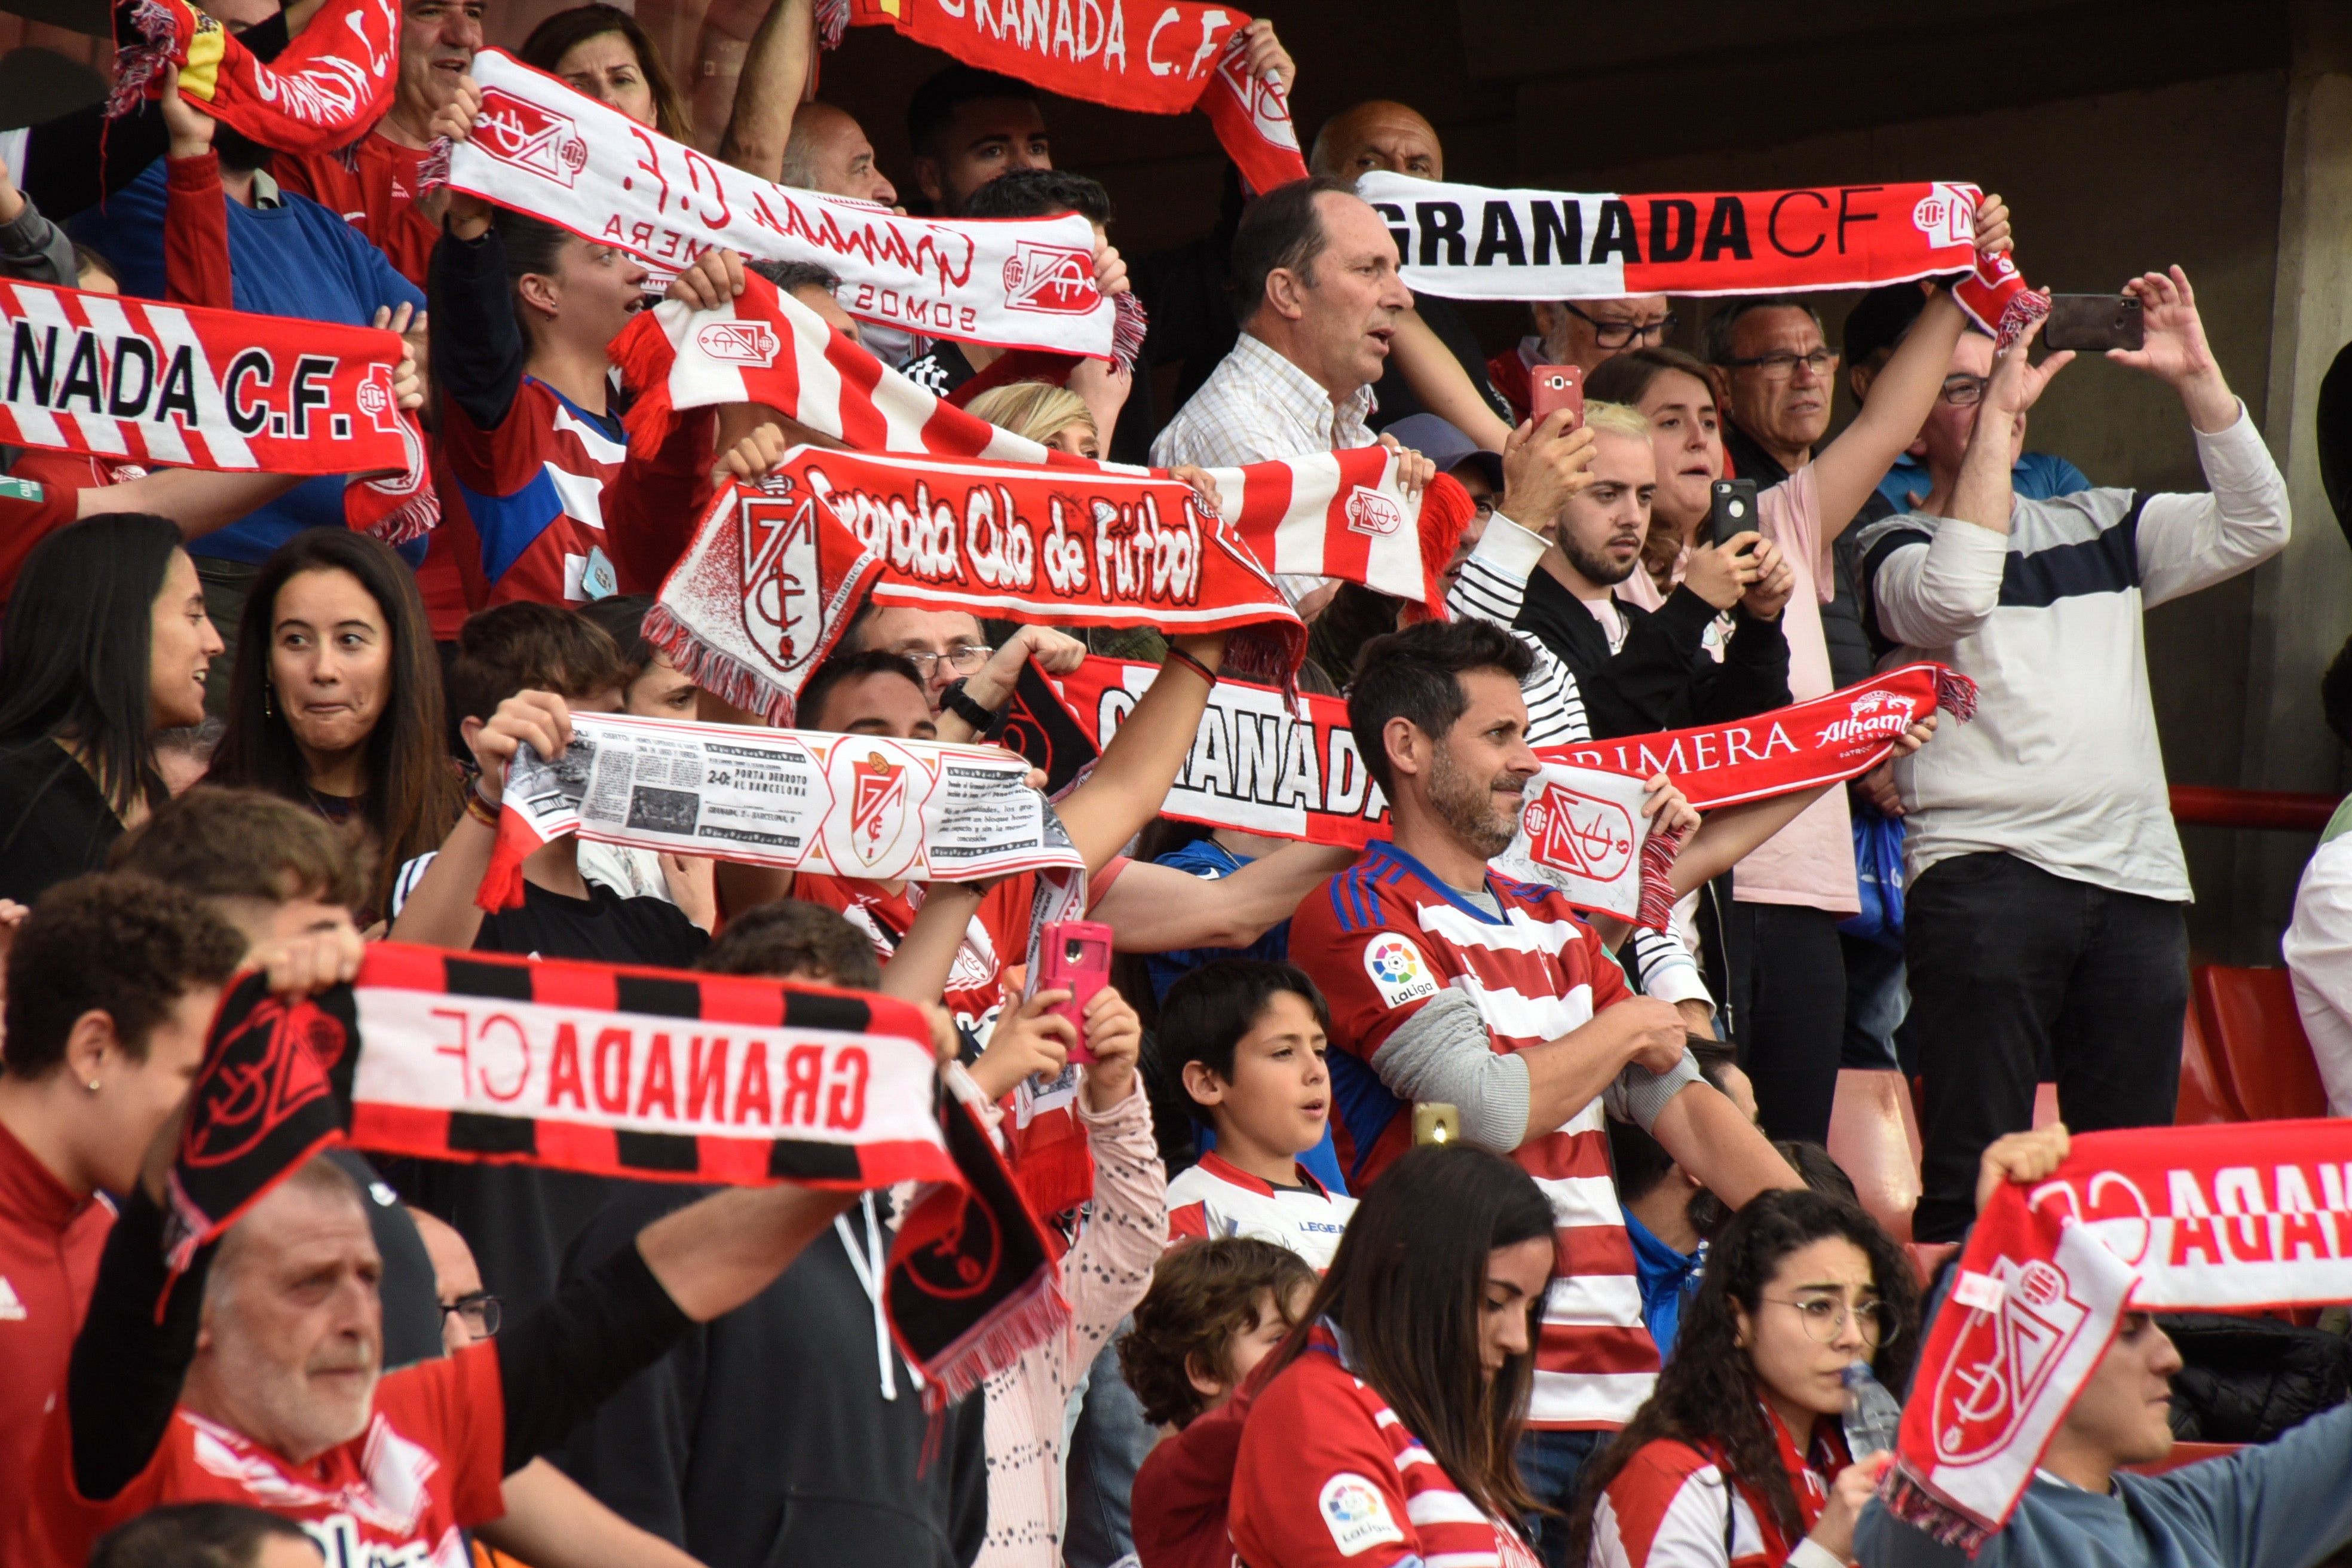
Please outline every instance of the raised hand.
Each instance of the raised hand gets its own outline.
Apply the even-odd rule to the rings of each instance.
[[[2052,352],[2038,366],[2031,362],[2029,350],[2043,323],[2039,318],[2027,324],[2011,347],[1997,355],[1994,371],[1981,395],[1979,420],[1990,414],[2021,416],[2032,407],[2051,380],[2075,358],[2073,351]]]
[[[1596,437],[1589,428],[1568,429],[1571,412],[1558,408],[1539,421],[1524,422],[1507,438],[1504,450],[1505,494],[1496,510],[1521,527],[1549,539],[1554,536],[1560,513],[1570,499],[1591,485]]]
[[[686,302],[697,310],[717,308],[740,296],[745,289],[745,274],[741,256],[734,251],[715,247],[705,250],[672,281],[666,294],[666,300]]]
[[[167,68],[159,106],[169,138],[168,155],[175,160],[201,156],[211,149],[215,124],[212,117],[188,103],[180,93],[178,68]]]
[[[561,695],[548,690],[524,690],[503,700],[488,721],[467,719],[462,728],[482,773],[477,787],[483,800],[494,805],[501,799],[507,766],[524,742],[529,742],[541,758],[553,759],[567,750],[573,735],[567,704]]]
[[[2189,279],[2177,264],[2166,273],[2149,272],[2124,284],[2123,293],[2138,299],[2142,307],[2143,345],[2139,350],[2109,350],[2106,358],[2115,363],[2145,371],[2169,384],[2181,396],[2196,429],[2210,435],[2227,427],[2238,418],[2237,404],[2210,353]]]
[[[2009,210],[2001,197],[1995,194],[1987,194],[1980,200],[1975,214],[1975,247],[1979,254],[1998,254],[2013,248]]]
[[[983,1053],[968,1069],[973,1080],[992,1100],[999,1100],[1024,1079],[1041,1073],[1050,1077],[1058,1075],[1066,1064],[1068,1052],[1077,1042],[1076,1030],[1067,1018],[1049,1010],[1073,999],[1067,988],[1037,992],[1016,1007],[1009,1006],[1001,1012]]]
[[[1762,552],[1770,547],[1759,533],[1750,531],[1738,533],[1718,544],[1705,544],[1692,550],[1685,563],[1683,584],[1718,611],[1728,611],[1750,591],[1761,575]]]
[[[733,478],[747,483],[757,483],[773,469],[792,444],[780,426],[765,421],[756,426],[717,458],[713,479]]]
[[[1109,1110],[1132,1093],[1140,1043],[1141,1026],[1138,1014],[1115,987],[1106,984],[1090,998],[1084,1011],[1087,1044],[1095,1059],[1081,1069],[1088,1105],[1098,1113]]]
[[[1247,41],[1246,67],[1250,76],[1276,80],[1286,95],[1292,90],[1296,78],[1295,61],[1277,38],[1272,20],[1262,16],[1254,20],[1242,35]]]

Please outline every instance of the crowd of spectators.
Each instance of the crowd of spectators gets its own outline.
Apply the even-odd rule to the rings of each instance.
[[[425,421],[441,510],[426,537],[394,548],[346,526],[341,477],[215,473],[0,448],[0,1560],[26,1568],[713,1568],[810,1562],[998,1568],[1943,1563],[1951,1551],[1872,1501],[1888,1457],[1848,1439],[1853,1369],[1902,1394],[1935,1298],[1896,1239],[1959,1241],[2000,1182],[2045,1175],[2068,1131],[2169,1124],[2178,1095],[2189,973],[2186,867],[2168,810],[2140,616],[2250,569],[2284,546],[2290,514],[2279,467],[2216,363],[2179,268],[2129,279],[2144,346],[2112,353],[2178,393],[2208,489],[2177,495],[2097,485],[2062,457],[2024,449],[2028,415],[2072,355],[1994,341],[1936,279],[1874,288],[1845,319],[1842,348],[1807,295],[1536,300],[1519,342],[1491,357],[1447,300],[1408,289],[1393,230],[1353,183],[1367,173],[1444,178],[1438,132],[1407,104],[1376,100],[1322,124],[1291,184],[1229,196],[1202,240],[1123,259],[1108,193],[1066,166],[1040,96],[1022,81],[950,64],[898,105],[810,96],[813,0],[777,0],[751,42],[719,156],[751,175],[947,220],[1079,215],[1103,294],[1133,293],[1149,332],[1132,366],[1082,359],[1060,379],[1019,380],[1003,347],[853,318],[809,263],[748,263],[854,350],[975,416],[1073,458],[1149,463],[1215,501],[1213,470],[1385,446],[1402,488],[1459,485],[1469,518],[1426,611],[1337,576],[1286,574],[1276,584],[1307,631],[1297,687],[1344,702],[1347,733],[1387,807],[1362,850],[1199,824],[1167,809],[1221,678],[1225,634],[985,620],[962,609],[852,604],[797,695],[795,727],[903,742],[981,741],[1089,657],[1158,668],[1117,735],[1053,808],[1111,936],[1117,981],[1073,1009],[1021,960],[1043,893],[1031,875],[985,885],[781,870],[561,837],[520,866],[521,900],[487,912],[477,898],[500,848],[500,805],[517,759],[561,757],[575,716],[764,724],[672,658],[657,591],[691,536],[681,496],[831,439],[772,409],[739,405],[671,439],[657,458],[626,425],[612,344],[663,295],[719,308],[741,293],[747,263],[708,250],[672,282],[644,259],[430,177],[442,143],[473,133],[479,0],[404,0],[392,106],[361,141],[299,156],[218,124],[165,70],[160,99],[12,134],[0,169],[0,275],[89,291],[401,333],[401,397]],[[701,1185],[335,1149],[284,1180],[173,1273],[169,1167],[224,988],[257,967],[283,996],[346,983],[382,941],[551,960],[773,978],[915,1003],[930,1010],[941,1076],[1009,1150],[1041,1085],[1075,1083],[1066,1114],[1082,1184],[1038,1218],[1054,1244],[1056,1329],[952,1401],[894,1339],[883,1288],[908,1193]],[[1520,829],[1538,749],[1749,719],[1925,659],[1974,682],[1971,722],[1914,723],[1854,781],[1697,815],[1664,776],[1649,781],[1654,832],[1688,833],[1662,931],[1574,905],[1491,864]],[[2340,1412],[2273,1447],[2161,1481],[2162,1397],[2180,1363],[2164,1327],[2133,1313],[1996,1558],[2047,1563],[2304,1561],[2352,1533],[2340,1479],[2352,1441]],[[2335,1109],[2352,1111],[2352,837],[2340,813],[2302,891],[2286,950]],[[625,11],[593,3],[556,13],[517,50],[528,63],[671,137],[688,106],[653,41]],[[1842,1072],[1915,1079],[1925,1152],[1916,1215],[1870,1212],[1826,1147]],[[1240,67],[1287,93],[1297,69],[1272,26],[1251,25]],[[1902,898],[1866,921],[1864,846],[1899,841]],[[242,30],[258,58],[303,38],[320,0]],[[904,110],[911,162],[886,173],[859,119]],[[1585,401],[1577,415],[1534,408],[1536,373],[1571,365]],[[1752,527],[1711,528],[1718,480],[1755,487]],[[2326,683],[2327,719],[2352,743],[2352,658]],[[2010,245],[2010,211],[1989,196],[1973,216],[1980,250]],[[2063,1126],[2032,1130],[2037,1083],[2054,1080]],[[1839,370],[1858,409],[1832,430]]]

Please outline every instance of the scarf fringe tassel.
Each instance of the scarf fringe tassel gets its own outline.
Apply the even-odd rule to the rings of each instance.
[[[170,9],[157,0],[139,0],[129,8],[127,18],[132,37],[128,40],[117,37],[114,82],[108,98],[105,117],[110,121],[134,110],[147,97],[149,88],[157,81],[178,50],[178,33]]]
[[[1979,693],[1977,685],[1969,677],[1938,664],[1935,668],[1935,689],[1937,707],[1951,713],[1957,721],[1969,722],[1974,718],[1978,706]]]
[[[1050,1268],[921,1368],[925,1377],[924,1401],[927,1410],[940,1410],[980,1389],[989,1377],[1015,1365],[1024,1353],[1067,1329],[1072,1311]]]
[[[782,729],[793,727],[795,702],[733,658],[709,646],[657,600],[644,620],[641,635],[694,684],[738,708],[759,713]]]
[[[1878,1494],[1889,1513],[1919,1530],[1945,1546],[1957,1549],[1972,1559],[1993,1532],[1942,1501],[1899,1464],[1890,1471]]]

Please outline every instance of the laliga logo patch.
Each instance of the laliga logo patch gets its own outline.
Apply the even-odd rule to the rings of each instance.
[[[1971,1296],[1992,1305],[1972,1310],[1935,1384],[1932,1436],[1939,1461],[1963,1465],[1996,1453],[2013,1440],[2068,1347],[2088,1317],[2088,1308],[2071,1295],[2066,1276],[2052,1263],[2035,1258],[2021,1266],[2004,1256],[1996,1261],[1990,1284],[1977,1287]]]
[[[919,857],[919,822],[915,787],[924,777],[920,763],[910,754],[886,740],[860,737],[835,745],[825,771],[835,800],[847,799],[850,807],[845,825],[829,812],[823,831],[826,852],[839,870],[853,875],[891,876],[908,868]]]
[[[1342,1556],[1353,1556],[1375,1545],[1402,1542],[1405,1538],[1381,1492],[1367,1477],[1346,1471],[1329,1478],[1318,1494],[1318,1510]]]
[[[471,140],[490,155],[570,188],[585,166],[589,150],[572,121],[494,87],[484,91],[482,110]]]
[[[1352,489],[1344,508],[1349,531],[1370,536],[1391,536],[1401,531],[1404,521],[1402,511],[1393,501],[1371,487],[1357,485]]]
[[[1632,818],[1622,805],[1585,795],[1551,784],[1525,810],[1523,819],[1533,857],[1538,861],[1602,883],[1615,880],[1627,869],[1638,839]]]
[[[767,367],[772,365],[780,349],[780,341],[772,327],[763,321],[711,321],[698,330],[695,344],[707,357],[724,363]]]
[[[1364,968],[1380,995],[1388,1005],[1396,1006],[1434,996],[1441,987],[1414,944],[1402,936],[1385,935],[1371,942],[1364,951]]]
[[[1003,275],[1009,309],[1059,314],[1082,315],[1091,312],[1101,300],[1095,283],[1093,257],[1087,250],[1024,241],[1017,242],[1015,252],[1004,264]]]
[[[813,662],[822,637],[822,599],[814,502],[747,497],[740,511],[743,625],[747,635],[776,670],[789,674]]]
[[[1932,184],[1930,194],[1914,205],[1913,221],[1932,246],[1941,247],[1972,244],[1974,239],[1974,203],[1963,187],[1941,182]]]

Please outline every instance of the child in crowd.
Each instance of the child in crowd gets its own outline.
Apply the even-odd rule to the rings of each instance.
[[[1181,1076],[1192,1115],[1215,1131],[1216,1146],[1169,1184],[1171,1245],[1202,1237],[1251,1236],[1289,1248],[1318,1271],[1328,1267],[1357,1200],[1329,1192],[1297,1159],[1323,1140],[1330,1111],[1331,1079],[1325,1064],[1328,1008],[1311,979],[1289,963],[1227,958],[1203,965],[1171,985],[1160,1012],[1159,1049]]]

